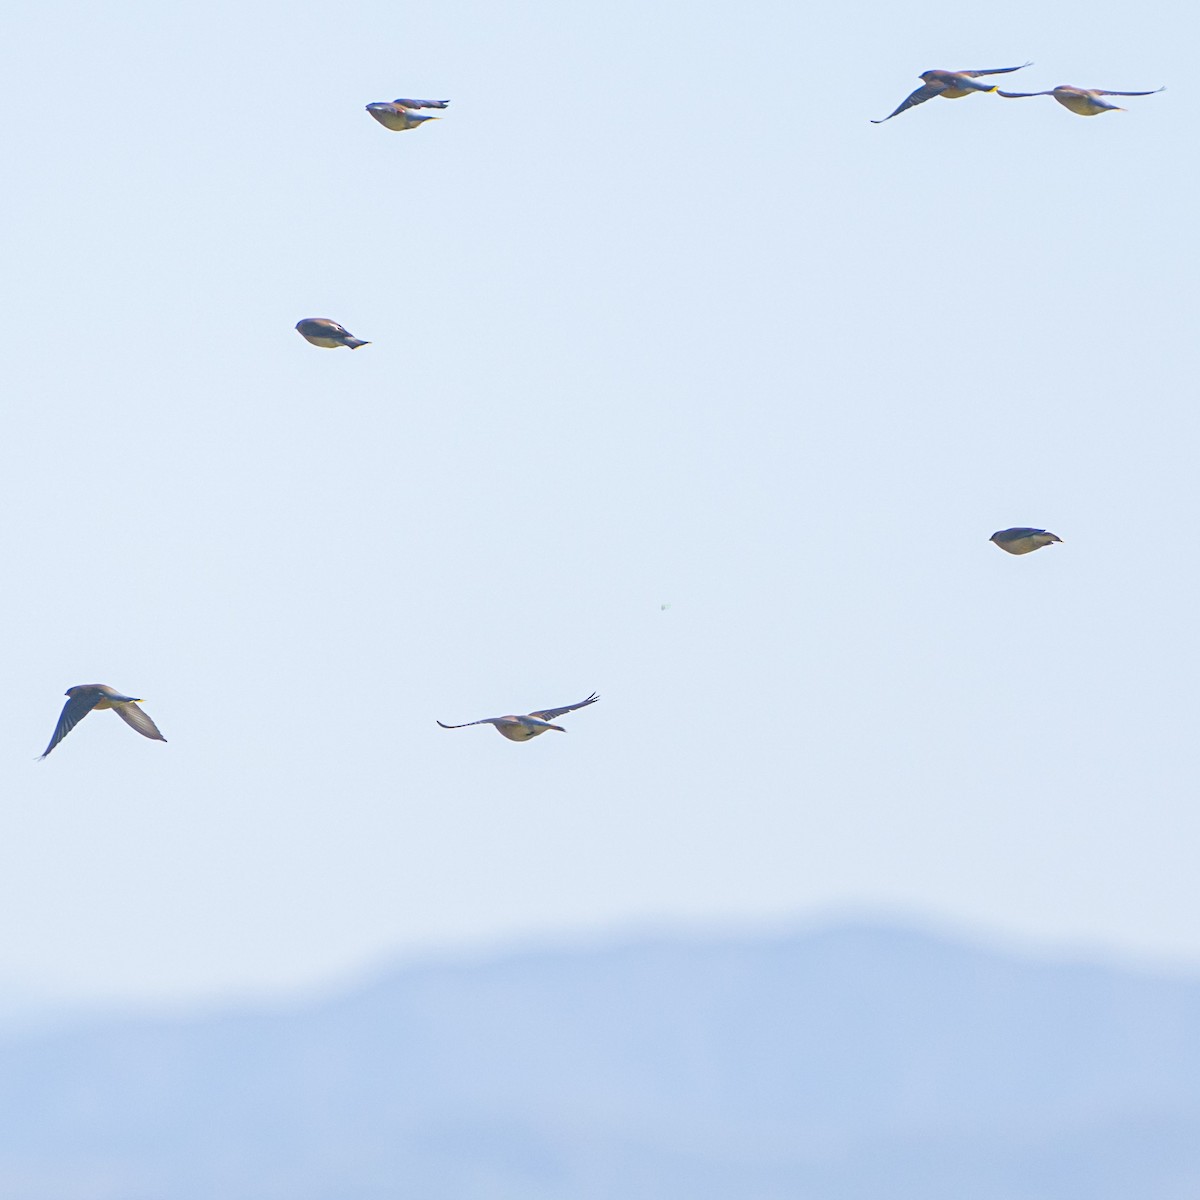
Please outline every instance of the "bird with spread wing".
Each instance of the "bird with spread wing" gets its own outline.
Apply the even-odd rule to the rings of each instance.
[[[979,77],[1013,72],[1031,66],[1031,61],[1016,67],[963,71],[929,70],[918,76],[924,81],[923,85],[908,96],[889,116],[871,123],[883,123],[895,116],[936,96],[950,99],[963,97],[975,92],[989,92],[998,90],[998,85],[978,82]]]
[[[418,128],[424,122],[440,118],[430,115],[425,115],[417,110],[433,108],[444,109],[449,104],[448,100],[437,101],[431,100],[399,98],[391,102],[375,102],[367,105],[366,109],[372,117],[389,130],[402,131]]]
[[[1052,96],[1063,106],[1073,113],[1083,116],[1093,116],[1108,111],[1126,111],[1123,107],[1108,102],[1102,97],[1111,96],[1144,96],[1163,91],[1165,86],[1149,91],[1115,91],[1100,89],[1086,89],[1068,85],[1059,85],[1052,89],[1031,93],[1016,93],[997,90],[998,95],[1005,98],[1025,98],[1044,95]]]
[[[438,725],[445,729],[457,729],[473,725],[492,724],[500,734],[509,739],[521,742],[527,741],[549,730],[566,731],[561,726],[551,723],[556,719],[568,713],[595,703],[599,697],[595,692],[582,701],[566,706],[537,711],[524,715],[508,715],[465,723],[461,725],[450,725],[437,721]]]
[[[44,759],[90,711],[111,709],[136,731],[143,736],[153,740],[166,741],[150,717],[138,707],[140,699],[124,695],[106,684],[74,685],[64,694],[69,698],[63,708],[50,743],[40,757]]]

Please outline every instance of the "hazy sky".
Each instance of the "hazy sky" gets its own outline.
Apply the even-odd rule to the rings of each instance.
[[[1186,4],[851,5],[645,3],[256,4],[33,4],[9,14],[3,215],[8,338],[2,459],[7,645],[0,709],[0,979],[88,999],[210,997],[319,981],[397,951],[654,924],[786,920],[846,906],[915,913],[1027,937],[1200,963],[1197,773],[1195,130],[1189,95],[1200,16]],[[1044,99],[935,101],[877,127],[929,69],[1014,65],[1017,91],[1063,84],[1168,91],[1087,121]],[[111,714],[92,714],[42,763],[67,686],[98,680],[142,697],[170,744],[143,741]],[[528,745],[435,725],[571,702],[597,689],[603,700]],[[389,134],[363,108],[399,95],[452,99],[441,122]],[[353,353],[311,348],[292,329],[304,316],[331,316],[374,344]],[[1045,525],[1065,542],[1018,560],[986,542],[998,527]]]

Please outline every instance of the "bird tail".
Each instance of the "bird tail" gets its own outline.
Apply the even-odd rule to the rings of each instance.
[[[368,341],[354,338],[349,338],[344,343],[349,349],[353,350],[365,345],[372,344]]]

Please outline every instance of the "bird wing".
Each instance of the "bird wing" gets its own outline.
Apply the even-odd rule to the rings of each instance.
[[[871,123],[882,123],[903,112],[932,98],[945,90],[946,84],[940,82],[926,84],[912,93],[891,113],[886,117],[880,120],[872,120]]]
[[[530,712],[530,716],[546,721],[551,721],[565,714],[592,704],[598,700],[598,694],[593,693],[582,701],[574,704],[555,708]]]
[[[132,728],[145,737],[155,740],[166,741],[150,717],[134,702],[113,705],[114,711]]]
[[[91,692],[69,698],[62,710],[50,743],[40,757],[44,759],[79,722],[82,718],[88,714],[103,697],[97,692]]]
[[[339,324],[331,319],[317,318],[304,319],[298,323],[296,328],[302,335],[306,334],[325,337],[350,336],[347,330]]]
[[[397,106],[408,109],[417,109],[430,108],[443,109],[448,106],[449,100],[436,101],[432,100],[396,98],[392,103]]]
[[[455,729],[488,723],[492,723],[499,718],[489,718],[456,725],[445,724],[439,720],[436,723],[444,729]]]
[[[1052,90],[1029,93],[1015,93],[997,89],[997,95],[1007,98],[1020,98],[1045,95],[1054,95],[1054,91]]]
[[[998,74],[1009,73],[1023,69],[1033,64],[1031,60],[1025,63],[1014,67],[977,70],[966,70],[955,73],[959,74],[974,77]]]
[[[1165,86],[1158,89],[1154,89],[1150,91],[1116,91],[1100,89],[1090,89],[1094,94],[1108,96],[1143,96],[1157,93],[1165,90]]]

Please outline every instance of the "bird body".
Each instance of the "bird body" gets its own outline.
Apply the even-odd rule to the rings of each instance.
[[[995,532],[989,540],[1008,553],[1015,555],[1023,555],[1053,543],[1061,543],[1062,539],[1046,530],[1028,527],[1016,527]]]
[[[955,71],[936,69],[923,72],[919,77],[924,81],[923,86],[912,93],[886,118],[871,121],[876,124],[883,123],[891,118],[936,96],[951,99],[964,97],[974,92],[989,92],[998,90],[998,85],[978,82],[979,77],[1013,72],[1033,64],[1027,62],[1020,66],[1007,68]]]
[[[1127,111],[1120,106],[1110,103],[1103,98],[1107,96],[1146,96],[1166,89],[1162,88],[1140,92],[1127,92],[1098,89],[1087,89],[1066,85],[1059,85],[1050,90],[1031,93],[1015,93],[997,90],[997,94],[1005,98],[1024,98],[1043,95],[1050,95],[1070,111],[1080,116],[1093,116],[1109,111]]]
[[[507,739],[520,742],[527,741],[549,730],[565,732],[563,727],[552,723],[555,718],[592,704],[599,698],[595,692],[584,700],[568,706],[538,711],[524,715],[508,715],[465,723],[461,725],[450,725],[437,721],[438,725],[446,729],[457,729],[473,725],[490,724]]]
[[[138,707],[141,699],[121,694],[107,684],[73,685],[65,694],[68,699],[62,710],[52,738],[41,758],[45,758],[85,715],[94,710],[112,709],[129,725],[143,736],[153,740],[166,741],[148,715]]]
[[[342,326],[336,322],[325,318],[307,318],[298,322],[295,328],[309,343],[322,348],[336,348],[344,346],[352,350],[371,343],[354,337]]]
[[[387,129],[395,131],[403,131],[417,128],[426,121],[440,119],[431,115],[425,115],[416,110],[428,108],[444,109],[448,104],[449,100],[439,101],[399,98],[391,102],[374,102],[365,106],[369,114]]]
[[[527,741],[549,730],[566,731],[564,727],[540,719],[530,715],[509,715],[491,719],[485,723],[491,723],[497,731],[510,740],[519,741]]]

